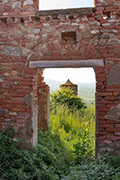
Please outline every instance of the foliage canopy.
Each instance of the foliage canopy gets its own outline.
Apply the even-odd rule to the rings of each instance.
[[[85,104],[80,97],[74,95],[72,90],[71,90],[67,88],[61,88],[60,90],[56,90],[55,92],[51,94],[50,109],[53,110],[51,109],[56,109],[57,106],[61,104],[67,105],[69,109],[71,109],[75,108],[79,110],[83,108],[83,109],[86,108]]]

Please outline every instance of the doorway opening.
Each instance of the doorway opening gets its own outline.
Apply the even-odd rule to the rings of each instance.
[[[95,153],[95,81],[95,74],[93,68],[65,68],[60,69],[60,68],[55,69],[51,68],[53,69],[45,69],[43,73],[43,75],[45,79],[44,80],[50,87],[50,93],[51,95],[49,108],[47,103],[47,107],[50,109],[47,112],[50,110],[50,130],[54,133],[58,133],[61,140],[70,151],[75,151],[80,154],[84,152],[84,153],[89,154],[90,151],[93,156]],[[78,101],[83,103],[84,105],[81,109],[77,109],[77,105],[76,107],[71,105],[71,107],[67,104],[62,101],[57,103],[55,102],[55,98],[60,99],[62,96],[62,100],[67,97],[66,96],[66,95],[61,93],[65,93],[65,90],[61,91],[60,85],[66,82],[68,78],[73,84],[77,84],[78,86],[77,101],[80,97],[81,101],[82,102]],[[71,101],[69,92],[67,92],[69,97],[66,101],[70,100]],[[49,100],[46,101],[49,102]]]

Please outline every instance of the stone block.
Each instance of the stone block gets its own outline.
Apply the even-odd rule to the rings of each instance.
[[[0,52],[2,54],[13,56],[20,56],[21,52],[21,49],[18,47],[5,46],[3,51]]]
[[[21,8],[21,2],[19,1],[17,1],[12,4],[12,9]]]
[[[105,115],[105,118],[111,121],[115,121],[120,122],[120,104],[117,105],[117,106],[109,108],[111,109],[109,110],[107,115]]]
[[[8,113],[8,109],[0,109],[0,114],[2,114],[3,115]]]
[[[23,6],[30,5],[32,5],[33,4],[33,0],[25,0],[23,4]]]

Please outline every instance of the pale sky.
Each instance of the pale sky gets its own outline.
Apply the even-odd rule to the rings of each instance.
[[[54,68],[50,69],[45,69],[44,72],[43,76],[45,77],[45,81],[46,83],[46,79],[52,79],[56,81],[63,81],[63,82],[65,81],[66,83],[67,79],[69,79],[71,80],[71,82],[76,83],[88,83],[95,82],[95,74],[93,68],[69,68],[65,69],[67,68],[61,69],[62,68],[55,69],[57,68],[53,69]]]
[[[94,0],[41,0],[39,1],[40,3],[40,10],[60,9],[74,8],[87,7],[93,7],[94,5]]]
[[[88,83],[95,82],[95,74],[93,68],[69,68],[65,69],[58,68],[60,69],[45,69],[44,72],[43,76],[45,77],[45,82],[47,78],[48,79],[52,79],[58,81],[67,81],[65,80],[69,79],[74,83],[81,82]],[[40,10],[44,10],[59,9],[75,8],[88,7],[93,7],[94,5],[94,0],[49,0],[40,0]]]

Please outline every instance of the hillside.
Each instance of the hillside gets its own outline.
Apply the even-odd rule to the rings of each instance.
[[[94,104],[95,100],[95,83],[77,83],[78,87],[78,96],[82,96],[81,97],[85,103],[90,104]],[[62,84],[66,82],[64,81],[65,82],[61,81],[55,81],[51,79],[45,79],[45,81],[50,87],[50,93],[52,93],[57,89],[59,89],[60,84]]]

